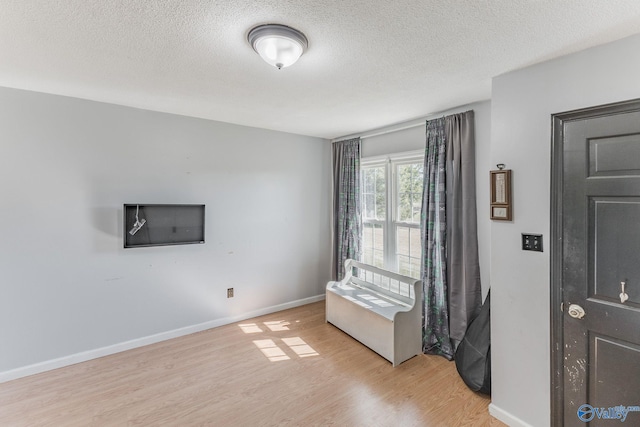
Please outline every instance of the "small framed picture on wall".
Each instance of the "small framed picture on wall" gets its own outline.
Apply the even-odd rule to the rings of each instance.
[[[512,221],[512,189],[511,170],[500,169],[496,170],[490,171],[490,199],[490,218],[493,220]]]

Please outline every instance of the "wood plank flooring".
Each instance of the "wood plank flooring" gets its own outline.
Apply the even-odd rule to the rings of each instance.
[[[437,356],[417,356],[395,368],[388,362],[347,335],[324,321],[324,301],[225,326],[6,383],[0,385],[0,426],[325,426],[504,426],[488,414],[489,398],[470,391],[458,376],[454,363]]]

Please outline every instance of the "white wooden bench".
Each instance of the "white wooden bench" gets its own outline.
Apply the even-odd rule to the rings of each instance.
[[[326,320],[390,361],[394,367],[414,356],[422,353],[422,281],[349,259],[345,263],[346,274],[341,282],[328,282],[326,289]]]

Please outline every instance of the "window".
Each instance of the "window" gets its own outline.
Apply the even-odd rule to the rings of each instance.
[[[363,230],[362,261],[367,263],[419,279],[421,262],[420,219],[422,203],[423,173],[423,156],[405,156],[380,160],[363,160],[362,164]]]
[[[420,272],[421,249],[420,234],[420,219],[422,204],[423,178],[423,164],[422,160],[418,162],[413,161],[409,163],[393,164],[396,189],[396,205],[397,219],[394,223],[396,238],[396,255],[397,271],[408,276],[419,278]]]
[[[385,246],[384,242],[385,236],[386,220],[387,176],[386,167],[383,163],[382,165],[376,165],[366,166],[362,168],[362,183],[361,183],[363,202],[363,243],[362,248],[363,262],[385,269]]]

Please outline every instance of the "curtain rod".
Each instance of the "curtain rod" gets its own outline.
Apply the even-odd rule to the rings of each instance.
[[[332,143],[339,141],[360,137],[362,139],[364,139],[382,135],[395,132],[409,129],[421,126],[426,125],[427,118],[419,119],[419,121],[413,120],[411,121],[376,129],[362,134],[354,134],[342,137],[336,138],[331,140]]]
[[[426,126],[426,121],[451,114],[455,114],[473,110],[473,108],[468,108],[474,104],[466,105],[461,108],[458,108],[430,115],[404,122],[402,122],[375,129],[369,131],[361,134],[357,133],[332,139],[331,138],[331,143],[335,143],[335,142],[349,139],[358,138],[364,139],[404,130],[405,130],[421,126]]]

